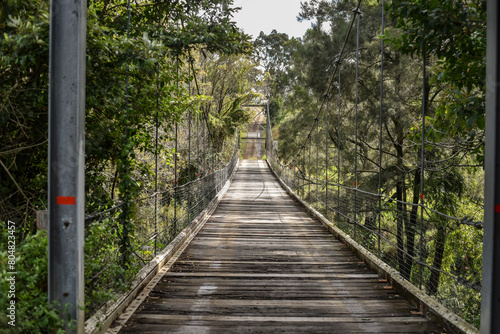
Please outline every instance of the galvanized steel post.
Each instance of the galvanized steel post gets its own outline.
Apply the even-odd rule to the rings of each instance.
[[[500,277],[500,153],[500,134],[498,130],[500,126],[500,92],[499,88],[500,82],[500,69],[499,65],[500,45],[498,39],[500,35],[500,4],[495,0],[488,0],[487,7],[487,52],[486,59],[487,63],[486,74],[486,123],[485,170],[485,197],[483,260],[481,317],[481,334],[500,333],[500,327]]]
[[[87,0],[76,0],[74,1],[51,1],[50,9],[49,94],[49,133],[48,192],[49,214],[48,279],[48,295],[50,301],[56,301],[59,306],[60,317],[65,320],[65,333],[84,333],[84,225],[85,193],[84,177],[85,113],[85,73]]]

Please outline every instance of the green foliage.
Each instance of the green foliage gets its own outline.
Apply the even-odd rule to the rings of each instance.
[[[0,327],[4,329],[11,329],[10,333],[45,333],[49,332],[58,333],[63,333],[65,332],[61,329],[63,325],[55,308],[49,303],[47,291],[48,267],[47,256],[48,242],[47,233],[43,231],[39,231],[38,233],[28,236],[22,241],[16,245],[16,273],[15,278],[16,296],[15,301],[16,313],[15,328],[7,324],[9,320],[4,312],[0,312]],[[3,293],[0,296],[0,303],[2,311],[7,309],[7,304],[10,300],[6,291],[9,291],[7,278],[11,278],[8,267],[8,259],[6,247],[0,251],[0,289]],[[6,223],[2,221],[1,226],[0,245],[7,245],[7,235]]]
[[[129,31],[127,27],[128,11],[122,1],[97,1],[91,1],[88,9],[86,131],[86,188],[88,212],[113,203],[119,193],[127,193],[131,198],[138,195],[132,175],[135,170],[148,168],[134,161],[136,150],[153,152],[151,125],[157,116],[160,127],[167,130],[181,120],[181,113],[194,103],[181,83],[187,80],[186,74],[178,73],[176,63],[193,49],[209,52],[216,51],[223,54],[248,53],[251,49],[250,37],[243,34],[230,19],[235,10],[229,1],[210,1],[194,0],[178,2],[159,2],[147,1],[140,4],[132,3]],[[0,191],[0,215],[25,223],[25,232],[34,231],[33,217],[35,211],[46,203],[47,129],[48,40],[49,28],[48,2],[43,0],[3,1],[0,7],[0,50],[0,89],[2,96],[0,104],[0,124],[4,130],[0,135],[0,177],[2,181]]]
[[[128,267],[124,268],[120,249],[122,245],[120,243],[123,227],[114,219],[110,217],[92,224],[86,229],[85,246],[85,301],[86,311],[91,313],[103,304],[112,299],[117,293],[122,292],[128,287],[127,282],[137,273],[138,269],[133,267]]]
[[[472,323],[478,324],[480,297],[474,287],[480,284],[482,231],[458,223],[445,215],[482,220],[482,200],[483,174],[481,168],[484,152],[485,40],[485,1],[445,1],[401,0],[386,2],[386,10],[385,31],[381,31],[381,1],[362,1],[359,34],[359,78],[356,92],[355,72],[356,56],[356,23],[346,39],[357,1],[334,1],[312,0],[303,3],[299,18],[314,21],[312,26],[289,55],[280,54],[282,42],[278,33],[262,37],[257,46],[270,56],[262,64],[282,64],[275,56],[287,61],[287,78],[293,78],[284,90],[282,107],[274,129],[282,161],[311,173],[312,181],[325,178],[326,145],[329,158],[328,178],[352,188],[356,179],[362,191],[377,194],[380,174],[382,192],[386,199],[382,204],[381,224],[383,236],[391,243],[381,244],[381,257],[400,271],[403,277],[425,287],[428,293],[446,302],[457,312]],[[370,232],[377,209],[360,200],[356,220]],[[335,216],[336,221],[347,233],[354,233],[350,205],[344,213],[347,217]],[[373,251],[378,251],[372,234],[364,235],[358,227],[357,234],[362,244]],[[423,215],[423,235],[419,235],[421,181],[424,187],[426,209]],[[325,123],[325,107],[323,95],[331,82],[331,91],[328,130]],[[383,100],[380,106],[380,68],[382,39],[384,62]],[[437,270],[425,269],[422,282],[415,259],[420,259]],[[337,87],[338,74],[337,59],[346,41],[340,73],[340,93]],[[313,194],[305,194],[320,211],[325,209],[324,204]],[[351,203],[353,196],[341,191],[339,202]],[[425,138],[422,137],[422,105],[425,105]],[[424,155],[425,174],[422,181],[422,140],[425,140]],[[427,76],[422,75],[423,54],[427,61]],[[379,147],[382,148],[383,165],[379,166]],[[285,82],[271,76],[274,85]],[[312,156],[314,162],[308,167],[308,156]],[[357,164],[356,176],[354,170],[355,157]],[[455,249],[466,249],[464,254]],[[453,276],[440,274],[440,270]]]
[[[438,80],[450,83],[460,89],[465,88],[469,91],[475,88],[485,89],[485,82],[486,18],[486,0],[463,1],[447,0],[414,0],[410,1],[394,0],[388,7],[389,13],[395,22],[395,26],[401,29],[401,33],[388,40],[404,53],[415,55],[429,54],[437,57],[438,73]]]
[[[248,56],[238,56],[240,55],[226,56],[213,53],[210,57],[198,60],[200,64],[200,74],[197,80],[205,83],[198,87],[201,94],[212,97],[200,105],[202,116],[206,121],[210,134],[210,139],[216,151],[221,151],[224,143],[227,139],[233,138],[236,133],[237,128],[247,124],[251,119],[251,114],[247,111],[243,109],[242,105],[249,104],[255,101],[261,95],[254,91],[261,84],[259,79],[260,71],[256,68],[256,64],[251,61]]]
[[[479,163],[483,162],[484,150],[483,145],[477,145],[484,141],[486,69],[486,0],[462,1],[447,0],[443,1],[428,1],[418,0],[408,1],[394,0],[388,8],[396,27],[400,29],[398,34],[392,34],[386,30],[384,37],[403,53],[412,55],[427,55],[433,62],[430,84],[436,87],[435,97],[437,104],[435,116],[430,119],[434,129],[433,134],[438,140],[442,140],[447,136],[453,136],[469,143],[469,147],[477,157]]]
[[[235,54],[249,54],[252,47],[248,37],[230,20],[235,11],[231,1],[151,1],[131,2],[130,12],[125,2],[117,0],[92,0],[88,5],[86,72],[86,213],[90,214],[122,202],[119,212],[107,220],[90,226],[86,231],[85,267],[87,310],[94,310],[116,292],[122,290],[142,265],[132,254],[132,248],[137,247],[137,231],[142,232],[137,222],[142,213],[135,203],[150,190],[154,164],[144,158],[159,152],[160,160],[168,165],[172,162],[173,150],[169,142],[174,136],[172,129],[184,122],[183,115],[189,110],[196,110],[212,97],[191,95],[186,86],[192,79],[184,65],[191,53],[198,50],[201,55],[212,54],[228,58]],[[47,176],[49,12],[49,0],[7,1],[0,2],[0,125],[4,131],[0,132],[0,216],[19,222],[18,240],[22,251],[31,257],[26,262],[33,268],[22,268],[27,291],[18,315],[23,319],[30,306],[35,315],[22,329],[26,332],[41,332],[58,327],[58,316],[46,303],[46,267],[47,253],[35,247],[35,212],[47,206]],[[256,94],[248,93],[251,81],[244,76],[253,71],[253,65],[243,59],[232,74],[231,90],[223,101],[220,115],[211,118],[219,140],[233,134],[237,126],[249,120],[240,106]],[[155,146],[155,124],[160,129],[159,148]],[[151,251],[139,249],[136,253],[149,258]],[[36,238],[42,239],[46,248],[46,238],[36,234]],[[117,281],[115,274],[124,278]]]
[[[35,232],[34,226],[26,223],[34,218],[34,207],[43,206],[46,197],[47,133],[46,129],[48,120],[47,106],[48,102],[47,86],[48,82],[48,42],[49,24],[48,1],[8,1],[0,3],[0,126],[2,130],[0,134],[0,216],[19,222],[24,222],[20,236],[22,240],[26,234]]]

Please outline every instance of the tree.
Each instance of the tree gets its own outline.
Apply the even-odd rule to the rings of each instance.
[[[235,135],[237,128],[246,124],[251,120],[250,114],[242,108],[242,105],[252,103],[259,95],[255,90],[259,85],[260,72],[248,56],[235,55],[229,56],[213,54],[206,58],[199,57],[200,73],[197,80],[201,81],[199,93],[211,98],[201,105],[202,118],[206,119],[213,146],[216,151],[221,150],[225,141]]]
[[[46,181],[47,150],[48,98],[47,94],[48,76],[48,39],[49,27],[48,4],[44,1],[4,1],[0,6],[0,29],[3,33],[0,37],[0,126],[2,130],[0,134],[0,215],[3,220],[10,219],[18,223],[21,240],[25,234],[34,232],[34,226],[26,223],[34,219],[37,208],[43,208],[46,202]]]
[[[217,51],[222,54],[249,53],[252,47],[248,36],[243,34],[230,19],[234,10],[228,1],[205,1],[199,0],[156,2],[151,1],[132,3],[131,24],[127,29],[127,3],[122,1],[95,1],[90,2],[88,13],[87,63],[86,162],[87,180],[86,187],[88,212],[116,201],[116,190],[133,197],[138,195],[139,188],[134,180],[133,171],[147,167],[134,162],[135,150],[153,150],[151,132],[148,124],[154,123],[157,97],[159,101],[161,126],[168,129],[181,120],[180,115],[190,102],[182,86],[176,83],[187,81],[186,74],[176,72],[176,58],[188,57],[189,50],[199,49],[203,52]],[[25,231],[30,233],[35,230],[34,223],[35,211],[46,206],[48,44],[48,3],[40,0],[22,1],[3,1],[0,8],[0,27],[4,33],[0,38],[1,57],[0,62],[1,91],[2,95],[0,124],[4,130],[0,135],[0,180],[0,216],[24,223]]]
[[[466,144],[473,153],[477,155],[477,161],[482,164],[484,143],[486,64],[486,0],[458,1],[449,0],[443,1],[424,1],[418,0],[408,1],[394,0],[388,8],[396,27],[400,29],[400,33],[393,35],[386,32],[385,38],[404,54],[426,56],[431,56],[436,60],[433,65],[431,82],[436,88],[434,99],[437,103],[435,116],[429,119],[434,127],[431,133],[439,140],[444,138],[443,132],[453,137],[462,144]]]
[[[439,288],[440,277],[436,274],[444,265],[449,266],[450,253],[446,245],[451,241],[445,235],[457,233],[462,228],[439,216],[441,223],[425,225],[423,230],[419,231],[421,195],[420,185],[424,182],[424,192],[429,200],[426,204],[439,209],[444,215],[458,215],[461,194],[477,184],[464,176],[468,172],[480,178],[480,170],[465,171],[481,163],[483,89],[480,69],[484,61],[482,31],[475,32],[473,37],[463,35],[483,27],[482,2],[446,2],[435,17],[429,14],[432,6],[439,7],[440,1],[397,1],[387,6],[392,16],[382,37],[387,41],[384,48],[384,87],[382,129],[382,167],[378,163],[380,95],[380,6],[375,2],[363,3],[359,35],[360,44],[358,94],[358,137],[354,136],[355,112],[355,25],[350,37],[346,41],[345,53],[342,57],[340,121],[337,111],[330,108],[329,117],[328,142],[331,160],[329,164],[329,179],[340,177],[340,182],[349,187],[357,180],[359,189],[373,193],[378,193],[378,173],[381,168],[382,192],[390,199],[384,203],[383,209],[392,220],[383,222],[382,228],[391,233],[387,237],[395,247],[388,247],[382,251],[386,261],[396,264],[404,278],[414,281],[420,279],[415,269],[418,257],[438,268],[428,275],[427,287],[433,286],[432,294]],[[303,4],[301,18],[315,21],[314,28],[308,31],[292,56],[293,68],[301,70],[295,76],[297,85],[284,104],[287,112],[278,125],[281,157],[285,161],[302,167],[304,158],[295,155],[308,147],[302,146],[306,140],[324,142],[324,107],[317,125],[314,121],[328,84],[332,81],[335,94],[337,78],[332,76],[352,18],[352,10],[358,2],[343,1],[333,2],[314,0]],[[356,216],[359,225],[365,219],[365,230],[371,229],[370,216],[377,212],[378,207],[358,199],[356,204],[363,208]],[[427,241],[439,239],[431,254],[418,248],[420,232]],[[422,105],[425,105],[425,162],[421,163],[422,147]],[[422,59],[416,56],[423,55],[421,46],[426,44],[427,76],[423,76]],[[321,164],[325,157],[324,145],[319,145],[317,155]],[[324,163],[318,170],[312,169],[318,179],[324,178]],[[453,203],[441,207],[435,199],[444,197]],[[438,182],[444,175],[453,176],[453,182]],[[419,13],[418,22],[408,15],[406,11]],[[337,149],[341,157],[340,169],[336,165]],[[356,156],[358,164],[357,175],[352,172]],[[464,72],[479,71],[464,80]],[[468,15],[460,25],[462,11]],[[440,21],[448,21],[434,30]],[[455,29],[446,31],[447,23]],[[343,202],[350,202],[346,192]],[[427,221],[429,213],[424,213],[423,219]],[[472,47],[472,54],[464,55]],[[346,224],[346,230],[353,227]]]
[[[128,258],[134,246],[134,217],[137,213],[137,199],[150,190],[145,188],[152,176],[152,165],[142,157],[147,154],[153,155],[158,152],[177,153],[165,142],[173,137],[172,129],[183,122],[183,114],[198,107],[207,98],[191,96],[186,84],[191,80],[188,73],[182,69],[192,50],[223,55],[250,54],[252,47],[250,37],[242,33],[231,19],[233,11],[231,0],[219,1],[192,0],[182,1],[131,1],[131,9],[127,9],[127,1],[109,0],[89,0],[87,33],[86,152],[86,213],[90,214],[120,204],[120,224],[104,224],[87,229],[86,274],[88,280],[103,270],[101,259],[93,258],[94,253],[122,259],[122,273],[129,275],[134,271],[124,271],[132,261]],[[7,1],[0,2],[0,127],[0,233],[1,244],[7,244],[5,235],[6,220],[15,221],[18,228],[16,243],[19,249],[30,248],[33,244],[42,245],[47,236],[39,232],[35,238],[35,212],[47,207],[47,190],[48,77],[49,13],[48,0]],[[17,284],[29,286],[35,285],[36,299],[30,294],[19,295],[19,316],[26,317],[31,309],[44,316],[34,328],[38,328],[49,322],[57,324],[57,316],[54,311],[39,308],[31,303],[47,299],[43,288],[46,284],[46,261],[37,261],[47,253],[37,251],[32,258],[37,274],[32,277],[21,276]],[[108,293],[87,284],[87,307],[96,307]],[[157,151],[154,139],[156,124],[164,135]],[[110,235],[120,237],[119,251],[111,242],[101,242]],[[124,284],[113,277],[107,277],[116,285]],[[232,126],[242,119],[224,121]],[[19,318],[18,323],[29,323],[28,319]],[[19,329],[29,331],[29,325]],[[237,112],[230,116],[240,117]]]

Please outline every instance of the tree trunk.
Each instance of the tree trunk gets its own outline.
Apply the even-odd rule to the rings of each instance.
[[[417,219],[419,196],[419,190],[421,179],[421,173],[419,169],[415,170],[415,175],[413,189],[413,197],[412,201],[413,205],[410,214],[410,218],[408,224],[406,224],[405,229],[407,244],[407,255],[404,268],[400,271],[404,279],[410,280],[415,254],[415,236],[417,224]]]
[[[440,272],[441,267],[444,254],[445,243],[446,239],[446,229],[444,225],[440,223],[438,223],[437,227],[436,242],[434,258],[432,266],[431,275],[428,284],[427,288],[428,294],[432,296],[436,294],[439,286]]]

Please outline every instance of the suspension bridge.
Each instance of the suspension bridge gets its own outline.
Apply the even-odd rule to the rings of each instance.
[[[307,333],[331,332],[354,333],[443,333],[443,329],[420,313],[418,307],[413,306],[400,295],[391,284],[381,277],[357,257],[341,242],[335,239],[330,232],[287,193],[264,160],[241,160],[229,189],[216,209],[195,237],[166,272],[162,273],[156,284],[131,316],[126,312],[115,327],[111,327],[108,333],[151,333],[155,332],[186,333],[302,332]]]
[[[155,190],[135,202],[135,240],[128,250],[122,252],[124,228],[117,220],[128,208],[123,204],[85,216],[82,225],[84,191],[83,144],[84,108],[80,93],[85,91],[82,22],[72,25],[75,31],[60,38],[71,47],[51,53],[52,79],[51,96],[68,96],[69,101],[52,99],[51,110],[67,110],[67,103],[80,113],[70,117],[51,117],[50,160],[54,168],[50,168],[49,195],[51,221],[49,255],[49,298],[63,304],[78,305],[85,289],[95,297],[85,324],[82,308],[73,307],[69,316],[76,321],[77,332],[139,333],[315,332],[376,333],[476,333],[482,297],[487,308],[481,321],[494,328],[496,300],[488,294],[496,288],[493,278],[493,255],[486,259],[486,280],[469,275],[468,248],[461,254],[447,236],[452,232],[474,235],[484,227],[482,222],[450,216],[431,207],[424,201],[425,168],[433,162],[425,157],[426,145],[425,120],[427,115],[426,56],[422,60],[422,133],[420,143],[412,143],[418,157],[409,163],[414,167],[414,201],[407,201],[404,182],[396,184],[397,196],[389,196],[382,191],[384,151],[384,145],[397,143],[384,137],[384,43],[381,51],[379,128],[374,133],[379,134],[378,157],[363,155],[373,164],[370,172],[378,176],[378,184],[369,191],[359,186],[358,160],[371,143],[362,143],[358,135],[358,76],[359,44],[346,65],[355,65],[355,102],[348,116],[355,119],[354,135],[344,141],[351,144],[353,166],[341,166],[341,124],[346,115],[342,113],[341,80],[345,43],[334,64],[335,68],[316,116],[309,120],[310,131],[296,140],[301,141],[295,158],[286,163],[278,156],[277,143],[273,139],[268,105],[256,110],[256,116],[243,137],[237,136],[217,149],[205,115],[187,115],[185,125],[175,125],[174,168],[173,178],[160,184],[156,178]],[[333,138],[330,129],[334,110],[330,105],[338,91],[337,138]],[[83,256],[99,259],[100,263],[83,274]],[[353,14],[346,42],[356,22],[359,37],[360,1]],[[489,114],[495,114],[498,102],[497,86],[490,103]],[[500,209],[488,198],[486,220]],[[484,249],[491,254],[496,246],[492,232]],[[498,52],[487,57],[498,73]],[[83,239],[92,246],[93,253],[84,253]],[[495,143],[496,127],[485,140]],[[180,156],[187,167],[181,170],[177,163]],[[498,36],[498,26],[494,25],[489,35]],[[52,37],[56,40],[63,29],[55,29]],[[490,149],[487,153],[492,161],[498,156]],[[66,74],[70,69],[79,69],[73,77]],[[68,280],[63,273],[69,272],[77,278]],[[491,1],[494,11],[498,16],[498,3]],[[475,250],[474,245],[468,241],[463,244]],[[156,174],[161,173],[156,156]],[[496,49],[499,42],[490,37]],[[239,158],[242,145],[244,160]],[[494,162],[489,162],[489,176]],[[60,250],[75,249],[69,254]],[[398,163],[405,159],[397,155]]]
[[[168,242],[169,246],[139,272],[134,287],[122,295],[115,304],[103,306],[87,323],[87,332],[125,333],[153,333],[166,332],[179,333],[276,332],[415,333],[475,333],[476,329],[402,278],[400,274],[346,234],[303,200],[299,194],[307,188],[299,170],[283,169],[273,155],[270,128],[264,110],[256,110],[255,117],[244,136],[237,145],[244,145],[248,159],[238,160],[235,149],[229,165],[206,177],[215,177],[216,181],[199,179],[204,185],[200,187],[192,183],[185,184],[181,199],[201,193],[210,194],[207,198],[191,198],[187,212],[198,206],[199,215],[191,222],[190,216],[167,218],[167,228],[185,220],[177,229],[182,233],[166,232],[172,236]],[[267,152],[267,161],[261,159],[262,152]],[[338,207],[331,212],[343,212]],[[170,205],[162,201],[160,207]],[[101,216],[100,223],[106,220]]]

